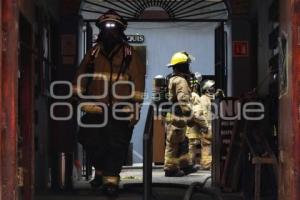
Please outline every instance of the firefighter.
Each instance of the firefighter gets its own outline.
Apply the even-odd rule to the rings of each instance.
[[[202,78],[201,74],[196,72],[195,75],[192,85],[191,101],[193,106],[193,115],[198,119],[196,123],[192,126],[191,127],[187,127],[186,133],[187,139],[188,137],[189,150],[189,154],[193,164],[199,164],[200,160],[199,161],[198,151],[201,147],[201,138],[207,134],[208,128],[208,122],[205,116],[204,115],[204,108],[201,102],[199,94],[198,94],[200,90],[200,85]]]
[[[79,141],[82,145],[91,159],[91,163],[95,168],[95,178],[90,182],[92,187],[97,188],[102,186],[104,192],[108,195],[117,195],[121,169],[126,157],[134,126],[139,119],[139,114],[140,106],[143,100],[143,95],[145,84],[145,66],[141,63],[137,54],[132,47],[128,44],[124,32],[128,23],[123,18],[113,10],[110,10],[98,18],[96,25],[100,30],[96,45],[88,51],[80,65],[76,74],[74,84],[74,92],[86,101],[81,107],[85,114],[80,120],[85,126],[81,126],[79,132]],[[92,74],[92,77],[81,78],[85,74]],[[101,126],[95,127],[94,125],[104,124]],[[86,128],[86,124],[93,126]]]
[[[211,168],[212,156],[211,152],[212,134],[212,123],[211,102],[215,97],[215,82],[212,80],[206,80],[203,82],[202,89],[201,87],[202,94],[200,98],[200,101],[203,107],[204,111],[204,115],[208,123],[208,130],[206,134],[202,134],[201,141],[201,152],[200,165],[202,169],[206,170],[210,170]]]
[[[192,74],[192,79],[191,77],[190,81],[192,92],[199,94],[201,93],[200,90],[201,89],[200,86],[202,79],[202,74],[198,72],[196,72]]]
[[[173,68],[173,72],[168,81],[168,96],[169,100],[172,104],[172,111],[169,112],[166,117],[166,141],[165,158],[164,169],[166,177],[180,177],[190,173],[196,172],[197,168],[194,167],[188,154],[188,146],[186,142],[185,133],[187,125],[192,122],[191,114],[192,112],[190,101],[191,96],[191,92],[189,82],[191,75],[190,69],[189,68],[191,60],[191,56],[185,52],[176,52],[172,57],[169,65],[167,66]]]

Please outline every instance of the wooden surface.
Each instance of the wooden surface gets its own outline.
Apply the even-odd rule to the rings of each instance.
[[[288,39],[287,60],[288,87],[287,94],[283,96],[279,99],[279,153],[279,195],[278,199],[283,200],[296,200],[300,199],[300,164],[299,151],[300,139],[299,128],[300,120],[299,116],[300,88],[300,60],[299,62],[300,55],[299,30],[300,22],[299,18],[300,10],[300,0],[291,1],[293,0],[280,0],[280,33],[285,33]]]
[[[154,124],[153,139],[153,162],[158,163],[163,163],[164,161],[165,140],[165,130],[163,122],[160,120],[154,120]]]
[[[292,111],[293,109],[294,139],[294,144],[291,149],[292,149],[292,155],[291,155],[293,162],[293,169],[290,173],[293,179],[292,188],[293,188],[292,193],[292,199],[300,199],[300,189],[299,191],[300,185],[300,147],[299,149],[300,141],[300,120],[299,115],[300,93],[300,0],[294,0],[293,10],[294,10],[293,15],[293,43],[292,41],[293,47],[293,76],[294,74],[293,83],[295,84],[293,88],[293,106]]]

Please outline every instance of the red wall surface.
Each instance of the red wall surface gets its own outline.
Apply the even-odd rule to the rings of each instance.
[[[17,198],[16,177],[16,160],[17,148],[16,144],[17,138],[17,82],[18,78],[17,74],[18,68],[18,29],[17,4],[15,0],[2,0],[1,21],[2,29],[2,60],[1,64],[2,72],[1,71],[2,90],[1,99],[2,97],[1,112],[1,173],[2,200],[13,200]]]
[[[294,126],[295,124],[294,131],[294,139],[293,154],[294,162],[293,179],[294,177],[293,184],[293,190],[292,199],[300,199],[300,0],[295,0],[292,9],[293,16],[292,20],[293,44],[292,46],[293,50],[292,58],[293,72],[294,78],[293,76],[294,89],[293,100],[294,98],[293,104],[293,108]]]
[[[287,73],[288,85],[288,93],[280,98],[279,134],[280,152],[279,193],[279,200],[300,200],[300,149],[300,136],[299,132],[300,122],[300,115],[299,111],[300,101],[300,27],[300,0],[280,0],[280,26],[281,34],[286,34],[288,39],[287,62],[288,69]]]

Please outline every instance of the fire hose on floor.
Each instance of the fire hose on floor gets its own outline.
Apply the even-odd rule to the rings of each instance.
[[[188,188],[186,192],[183,200],[191,200],[195,192],[198,192],[209,195],[210,196],[215,200],[221,200],[223,199],[220,193],[216,189],[210,188],[205,188],[205,186],[206,182],[212,177],[208,177],[204,182],[195,182],[191,184]]]

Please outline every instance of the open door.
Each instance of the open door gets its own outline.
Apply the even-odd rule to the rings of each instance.
[[[34,80],[33,76],[34,74],[32,62],[32,27],[28,21],[21,14],[19,23],[20,25],[20,36],[19,66],[18,93],[18,128],[19,128],[18,132],[17,143],[18,147],[17,162],[17,182],[20,189],[19,195],[23,197],[22,199],[28,200],[33,198],[34,193],[33,189],[34,177],[34,144],[33,107],[34,98],[33,89]]]
[[[227,61],[226,56],[227,42],[226,33],[224,30],[224,23],[220,23],[220,24],[215,30],[215,74],[216,88],[221,89],[223,90],[226,95],[227,92]]]
[[[226,58],[227,58],[226,54],[227,50],[227,36],[225,31],[224,30],[224,23],[220,23],[219,26],[216,27],[215,32],[215,87],[218,89],[222,89],[224,92],[226,96],[227,93],[227,62]],[[218,126],[219,122],[218,120],[213,120],[212,127],[214,137],[212,147],[212,182],[214,186],[220,186],[221,182],[221,169],[222,167],[220,145],[221,144],[220,140],[217,136],[220,131]],[[214,102],[218,105],[219,101],[217,98]],[[216,112],[214,107],[213,106],[211,111]]]

